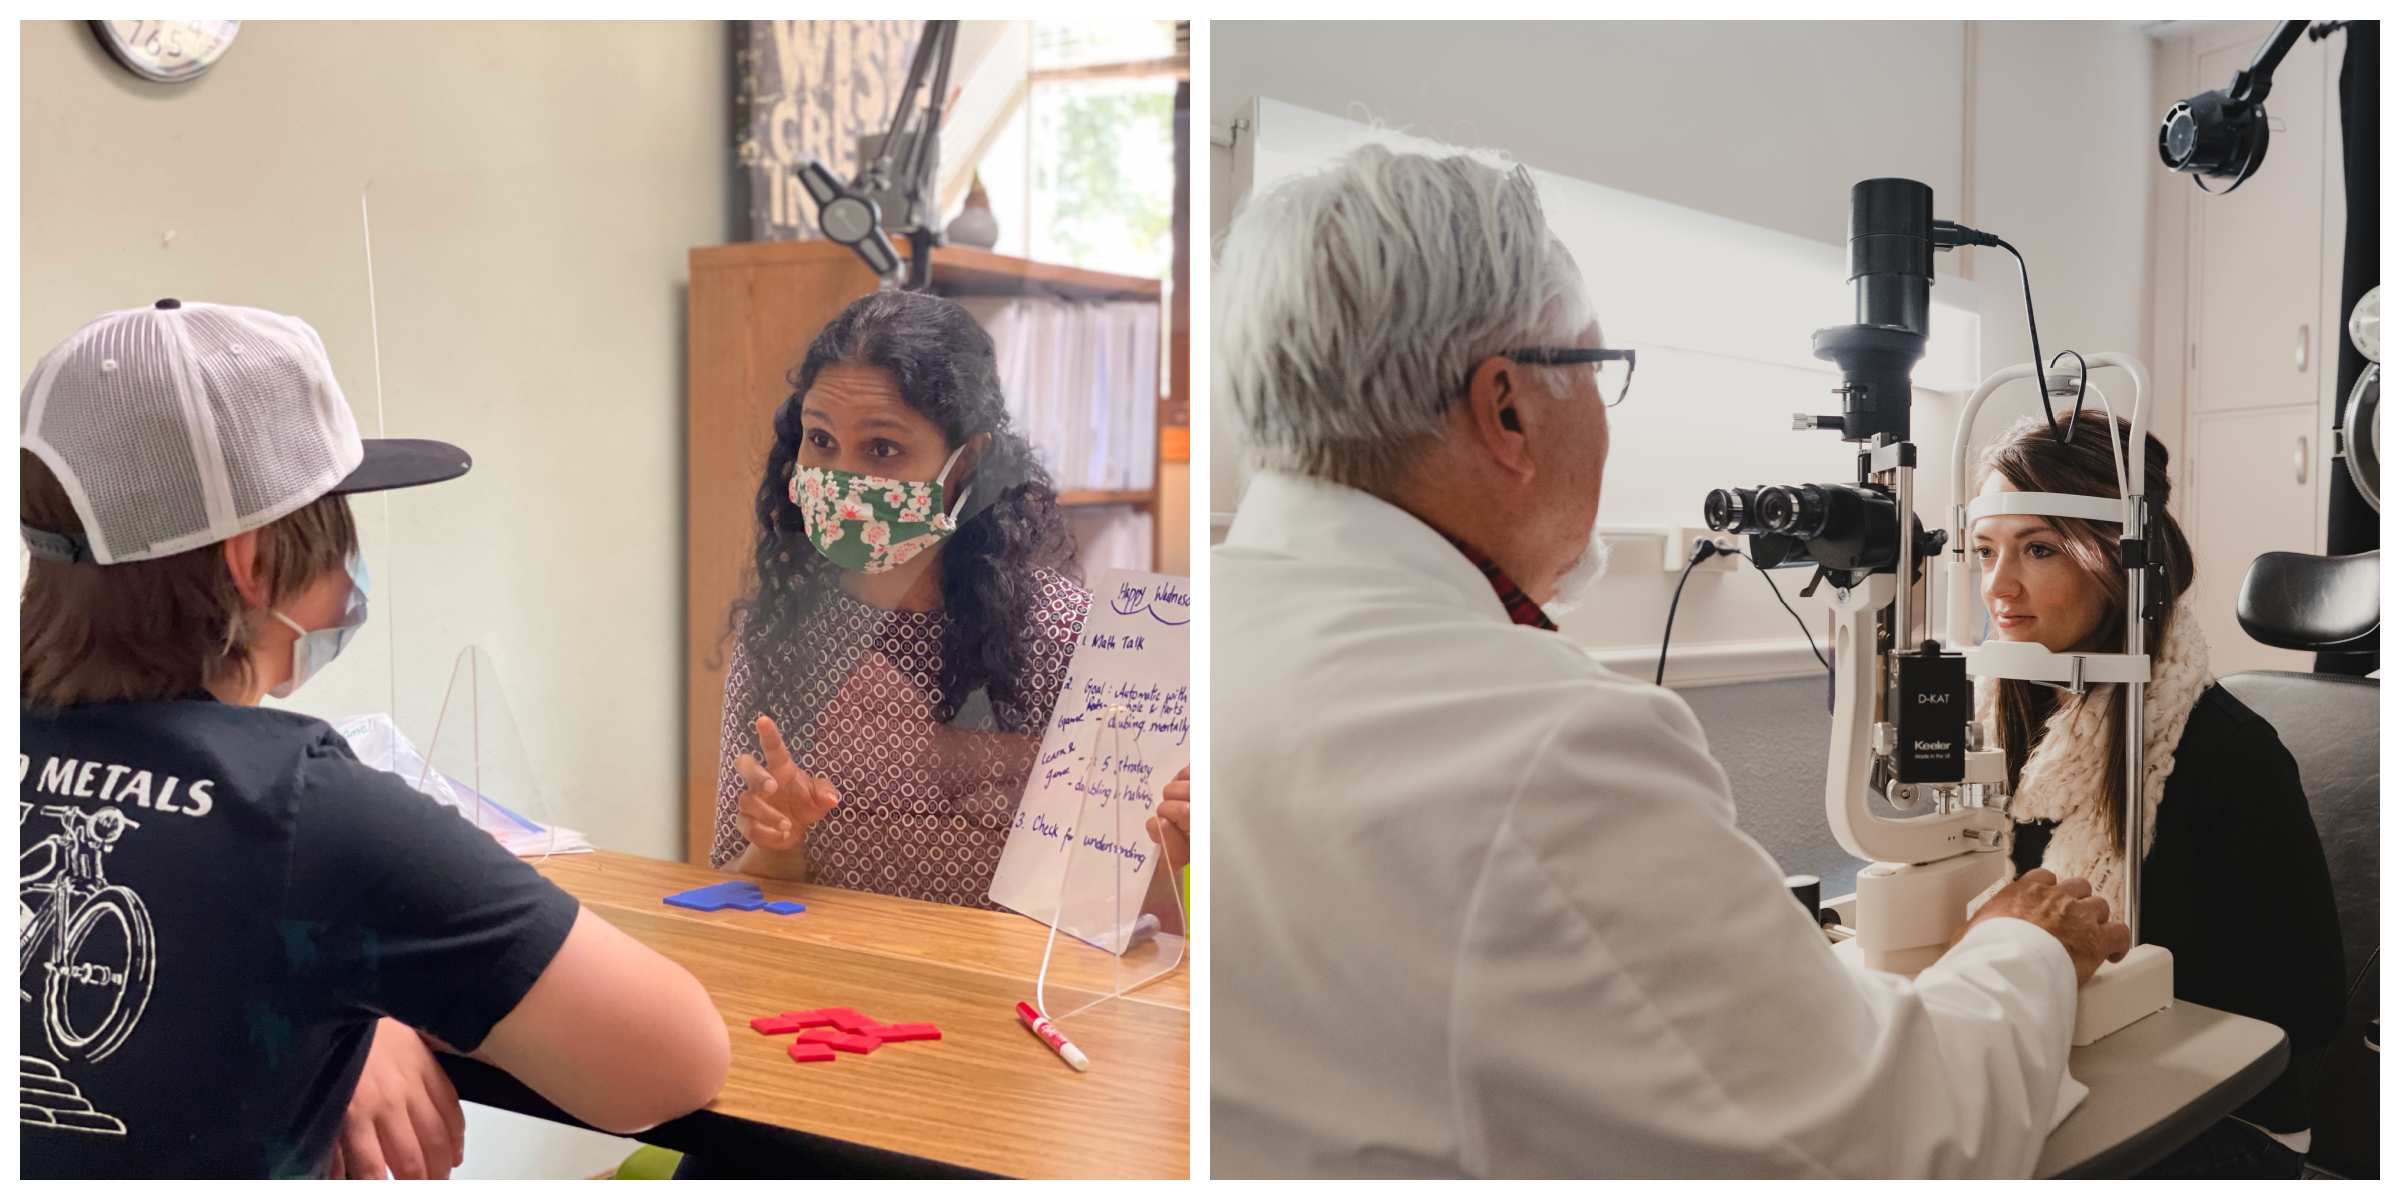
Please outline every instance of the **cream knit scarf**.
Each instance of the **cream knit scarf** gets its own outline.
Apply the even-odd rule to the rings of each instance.
[[[2079,697],[2062,694],[2060,704],[2045,723],[2045,733],[2021,769],[2018,787],[2006,806],[2012,819],[2003,832],[2003,860],[2007,862],[2017,821],[2057,821],[2039,864],[2062,879],[2084,876],[2115,914],[2124,911],[2122,848],[2111,838],[2105,817],[2108,723],[2123,707],[2115,685],[2099,685]],[[2212,684],[2206,641],[2187,593],[2178,604],[2163,646],[2153,648],[2151,678],[2144,698],[2145,732],[2142,810],[2145,854],[2153,846],[2158,806],[2183,732],[2198,698]],[[1996,680],[1976,680],[1976,718],[1996,734]],[[2013,865],[2000,882],[1973,903],[1970,913],[2015,875]]]

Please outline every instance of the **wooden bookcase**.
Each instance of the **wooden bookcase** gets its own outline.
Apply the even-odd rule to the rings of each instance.
[[[853,300],[876,289],[877,280],[848,248],[821,241],[747,243],[695,248],[689,254],[686,474],[686,858],[705,865],[713,833],[728,619],[754,537],[753,497],[772,438],[772,416],[791,391],[786,379],[820,329]],[[1161,299],[1161,282],[1022,260],[970,248],[945,246],[933,256],[933,289],[947,296],[1044,295],[1093,300]],[[1149,489],[1065,492],[1060,499],[1066,505],[1128,504],[1152,515],[1154,560],[1165,532],[1158,469]]]

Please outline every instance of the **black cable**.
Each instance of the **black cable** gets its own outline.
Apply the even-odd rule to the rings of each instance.
[[[2041,352],[2028,268],[2020,252],[2003,238],[1987,235],[1992,244],[2009,252],[2019,266],[2031,342],[2036,366],[2036,381],[2046,418],[2062,446],[2070,445],[2076,422],[2080,420],[2088,377],[2088,366],[2084,366],[2080,355],[2076,356],[2083,373],[2079,376],[2074,408],[2070,423],[2062,429],[2058,424],[2050,398],[2047,379],[2048,366],[2055,363],[2045,363]],[[2061,357],[2073,351],[2063,351]]]
[[[2064,349],[2051,358],[2049,365],[2054,367],[2058,360],[2071,356],[2078,362],[2078,389],[2075,408],[2072,417],[2072,422],[2079,422],[2082,409],[2085,387],[2088,380],[2088,364],[2080,353],[2071,349]]]
[[[1813,654],[1825,670],[1831,670],[1829,661],[1818,647],[1806,622],[1797,613],[1783,596],[1767,568],[1761,566],[1745,552],[1736,550],[1732,553],[1748,562],[1757,569],[1779,602],[1801,628]]]
[[[1698,564],[1718,551],[1713,543],[1701,542],[1697,546],[1683,571],[1672,599],[1662,635],[1661,650],[1654,682],[1654,686],[1663,686],[1663,678],[1673,623],[1680,597],[1692,571]]]

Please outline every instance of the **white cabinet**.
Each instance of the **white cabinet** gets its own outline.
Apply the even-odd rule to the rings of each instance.
[[[2243,578],[2254,558],[2269,550],[2322,552],[2330,436],[2338,279],[2344,215],[2335,82],[2347,39],[2338,35],[2321,42],[2300,41],[2277,68],[2267,106],[2271,133],[2268,154],[2256,175],[2231,194],[2205,195],[2185,176],[2160,171],[2159,254],[2154,266],[2161,411],[2151,424],[2169,439],[2177,476],[2173,508],[2193,544],[2197,570],[2195,597],[2217,675],[2250,669],[2309,670],[2313,656],[2263,647],[2241,631],[2232,611]],[[2172,100],[2229,85],[2274,27],[2270,22],[2209,27],[2162,47],[2155,82]]]
[[[2197,349],[2194,388],[2195,411],[2269,407],[2312,402],[2322,377],[2316,346],[2324,264],[2319,256],[2323,217],[2326,45],[2302,42],[2284,59],[2267,102],[2271,133],[2267,157],[2257,175],[2229,194],[2207,197],[2179,179],[2192,207],[2193,287],[2191,336]],[[2257,42],[2246,39],[2198,54],[2196,76],[2200,88],[2222,87],[2249,62]]]
[[[2237,409],[2193,414],[2189,427],[2190,476],[2203,482],[2182,499],[2183,518],[2194,541],[2197,566],[2193,592],[2217,676],[2253,669],[2310,670],[2312,655],[2266,647],[2242,632],[2233,611],[2247,564],[2268,550],[2307,551],[2316,550],[2315,511],[2324,480],[2318,469],[2318,413],[2313,403],[2272,409]]]

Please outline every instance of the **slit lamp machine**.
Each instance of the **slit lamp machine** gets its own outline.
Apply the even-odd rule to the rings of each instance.
[[[1916,517],[1918,452],[1910,433],[1911,371],[1924,353],[1935,253],[1967,244],[2011,248],[2001,238],[1934,217],[1933,191],[1920,181],[1890,178],[1861,181],[1852,189],[1847,248],[1856,323],[1817,331],[1812,351],[1840,369],[1840,415],[1795,417],[1797,429],[1832,430],[1857,447],[1851,482],[1721,489],[1708,495],[1703,513],[1710,529],[1746,535],[1759,566],[1813,565],[1817,571],[1803,595],[1831,588],[1833,718],[1825,814],[1844,850],[1870,864],[1858,874],[1854,931],[1835,950],[1871,969],[1911,975],[1941,956],[1968,916],[1968,903],[2004,876],[2007,778],[2003,752],[1974,716],[1973,678],[2032,680],[2079,695],[2096,686],[2114,685],[2131,747],[2143,746],[2143,700],[2151,669],[2143,620],[2127,620],[2122,651],[2054,653],[2034,642],[1976,641],[1982,624],[1967,551],[1974,522],[2002,513],[2074,518],[2117,525],[2130,611],[2155,616],[2165,599],[2160,550],[2148,536],[2157,502],[2143,493],[2147,374],[2135,358],[2115,352],[2078,357],[2066,373],[2043,370],[2037,330],[2034,362],[2007,366],[1984,379],[1966,400],[1947,461],[1954,503],[1944,529],[1927,530]],[[2130,380],[2131,444],[2115,445],[2120,497],[2006,491],[1970,499],[1971,438],[1978,410],[1999,390],[2025,380],[2080,410],[2089,392],[2114,416],[2092,373],[2118,371]],[[2085,1045],[2173,1003],[2173,957],[2140,937],[2143,754],[2125,754],[2125,894],[2120,916],[2134,932],[2134,948],[2122,961],[2104,964],[2080,992],[2074,1044]],[[1946,594],[1944,635],[1936,637],[1926,597]]]

